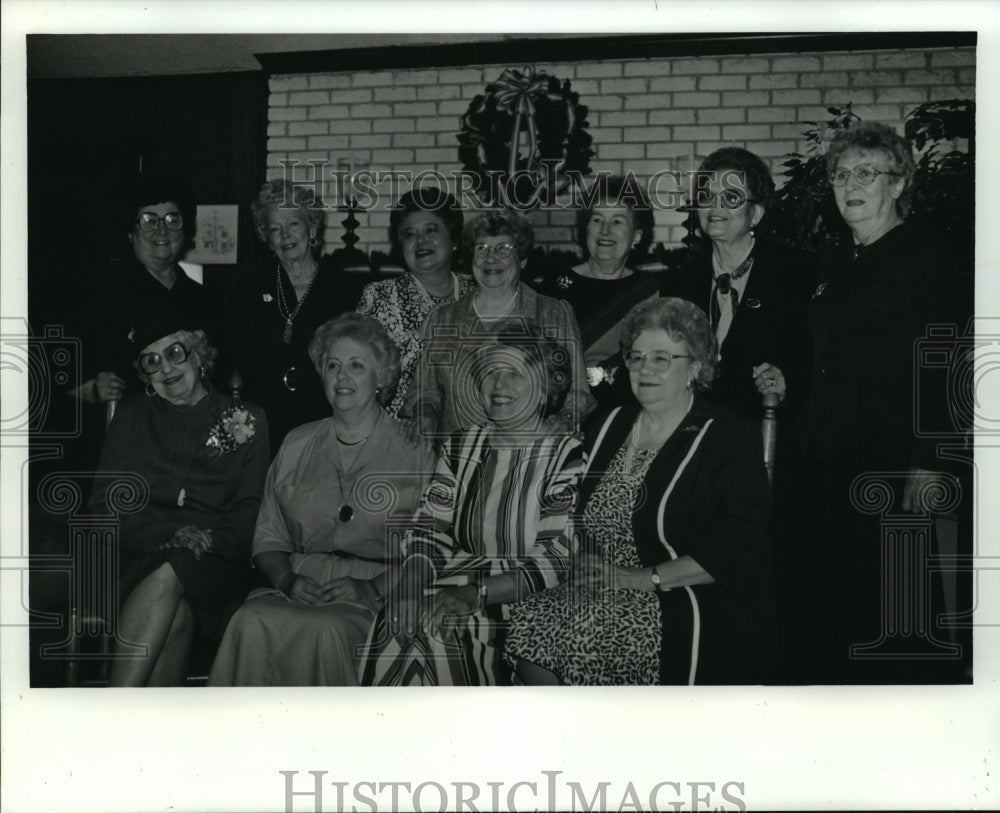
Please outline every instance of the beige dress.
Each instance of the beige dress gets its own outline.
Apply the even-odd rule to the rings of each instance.
[[[430,454],[404,444],[396,422],[383,412],[352,466],[344,470],[332,419],[307,424],[290,432],[269,470],[253,543],[253,555],[275,551],[288,552],[293,570],[309,576],[321,584],[338,577],[372,579],[398,558],[398,543],[416,507],[422,488],[434,465]],[[365,603],[338,601],[316,606],[292,601],[276,589],[263,589],[252,592],[229,624],[211,672],[208,685],[288,686],[357,684],[356,649],[364,643],[376,609]],[[350,505],[351,519],[343,520],[341,508]]]

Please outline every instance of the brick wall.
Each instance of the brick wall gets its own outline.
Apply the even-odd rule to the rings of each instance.
[[[850,103],[862,119],[889,123],[901,130],[904,116],[924,101],[975,97],[975,47],[910,50],[622,60],[564,63],[535,63],[535,69],[568,80],[589,110],[588,121],[596,157],[591,163],[593,170],[648,176],[665,169],[687,170],[720,145],[741,144],[769,161],[779,187],[783,181],[780,165],[788,153],[806,150],[802,135],[809,122],[828,120],[827,106]],[[501,74],[503,65],[421,70],[393,70],[273,76],[270,80],[268,178],[281,175],[281,159],[328,160],[330,169],[366,166],[372,170],[437,170],[447,175],[459,169],[456,134],[470,101]],[[538,243],[573,247],[572,212],[532,212]],[[382,201],[375,209],[359,215],[359,248],[388,251],[388,214]],[[679,212],[657,210],[655,240],[671,246],[684,236]],[[325,252],[340,247],[342,213],[329,215]],[[311,177],[311,170],[298,172],[297,178]]]

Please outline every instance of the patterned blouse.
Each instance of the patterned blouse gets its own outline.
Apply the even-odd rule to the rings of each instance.
[[[422,323],[429,312],[439,305],[454,301],[454,292],[442,297],[435,297],[426,292],[409,272],[390,279],[371,283],[364,288],[357,310],[361,314],[372,317],[382,324],[400,351],[401,359],[400,379],[395,393],[387,409],[395,417],[404,402],[419,361],[420,355],[419,333]],[[453,275],[458,284],[458,299],[475,290],[476,285],[473,277]]]

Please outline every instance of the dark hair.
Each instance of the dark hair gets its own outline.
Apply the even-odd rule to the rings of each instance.
[[[214,369],[218,356],[218,351],[208,340],[203,330],[188,330],[183,328],[178,330],[171,330],[147,341],[138,350],[136,357],[131,364],[141,382],[148,383],[150,379],[142,370],[138,363],[138,358],[146,348],[155,342],[172,333],[184,333],[189,337],[186,344],[190,353],[197,353],[200,359],[201,375],[203,379],[209,380]]]
[[[892,172],[897,173],[904,181],[904,188],[900,196],[895,202],[897,213],[903,218],[909,213],[912,191],[912,181],[916,168],[910,145],[889,125],[872,122],[862,122],[838,133],[830,145],[826,156],[827,170],[829,174],[833,173],[841,157],[850,150],[862,152],[880,152],[886,157]]]
[[[503,235],[510,235],[514,242],[519,260],[526,259],[533,246],[533,230],[530,224],[513,209],[508,208],[498,211],[487,211],[478,218],[466,224],[464,231],[465,246],[471,257],[477,240],[481,237],[493,237]]]
[[[565,402],[569,388],[571,376],[570,355],[564,347],[548,339],[534,321],[522,318],[511,318],[498,321],[490,330],[490,342],[477,350],[473,376],[478,388],[483,370],[482,366],[489,352],[498,347],[513,348],[518,350],[543,373],[543,382],[545,386],[545,399],[542,415],[543,419],[557,413]]]
[[[767,165],[759,156],[741,147],[729,146],[715,150],[704,159],[699,168],[699,172],[715,172],[730,170],[739,173],[741,182],[748,198],[759,204],[767,210],[773,198],[775,186],[770,170]]]
[[[310,229],[315,229],[317,246],[322,246],[322,236],[325,228],[326,214],[324,209],[315,207],[315,192],[310,184],[294,184],[288,180],[277,178],[268,181],[263,184],[256,199],[252,202],[251,207],[256,235],[263,242],[268,244],[268,232],[267,215],[270,210],[277,208],[290,208],[293,204],[300,210]]]
[[[382,324],[373,318],[351,311],[332,318],[317,328],[309,344],[308,353],[311,360],[321,377],[323,359],[333,342],[341,338],[348,338],[359,343],[365,344],[372,348],[379,366],[380,388],[379,401],[384,405],[390,401],[398,383],[400,371],[400,356],[398,348],[391,339]]]
[[[403,220],[408,214],[416,212],[426,212],[436,215],[445,225],[452,243],[457,248],[462,247],[464,219],[462,210],[454,196],[435,187],[426,187],[412,190],[401,196],[398,206],[390,210],[389,235],[393,248],[398,251],[401,243],[400,228]]]
[[[645,330],[664,330],[674,342],[682,343],[693,357],[691,363],[701,365],[692,383],[698,390],[708,390],[715,376],[718,353],[716,336],[704,311],[689,301],[678,298],[669,297],[647,300],[635,306],[623,320],[621,332],[621,348],[624,353],[630,349],[641,332]]]
[[[127,205],[123,212],[127,232],[132,232],[136,227],[136,221],[139,210],[145,207],[170,202],[176,205],[183,219],[183,233],[188,244],[193,240],[196,232],[196,207],[193,194],[189,186],[179,178],[169,173],[142,173],[135,177],[129,190]]]
[[[619,202],[633,214],[634,231],[641,231],[641,238],[632,250],[633,257],[645,255],[653,239],[654,217],[652,208],[644,188],[631,174],[627,176],[610,176],[606,183],[606,195],[600,187],[590,206],[578,211],[576,217],[576,232],[578,241],[584,250],[584,260],[588,255],[586,244],[587,226],[596,208],[603,206],[616,207]],[[622,196],[622,192],[626,189],[628,183],[626,195]]]

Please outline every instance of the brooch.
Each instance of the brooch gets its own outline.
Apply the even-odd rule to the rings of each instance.
[[[762,303],[758,299],[754,298],[750,298],[746,300],[746,306],[751,309],[757,309],[761,308]]]
[[[818,285],[813,294],[811,298],[814,299],[822,295],[828,284],[829,283],[823,282]]]
[[[564,275],[557,278],[556,282],[559,287],[565,289],[570,288],[573,284],[573,280],[569,277]]]
[[[274,299],[272,295],[268,293],[263,293],[262,298],[265,303],[269,303],[273,301],[273,299]]]

